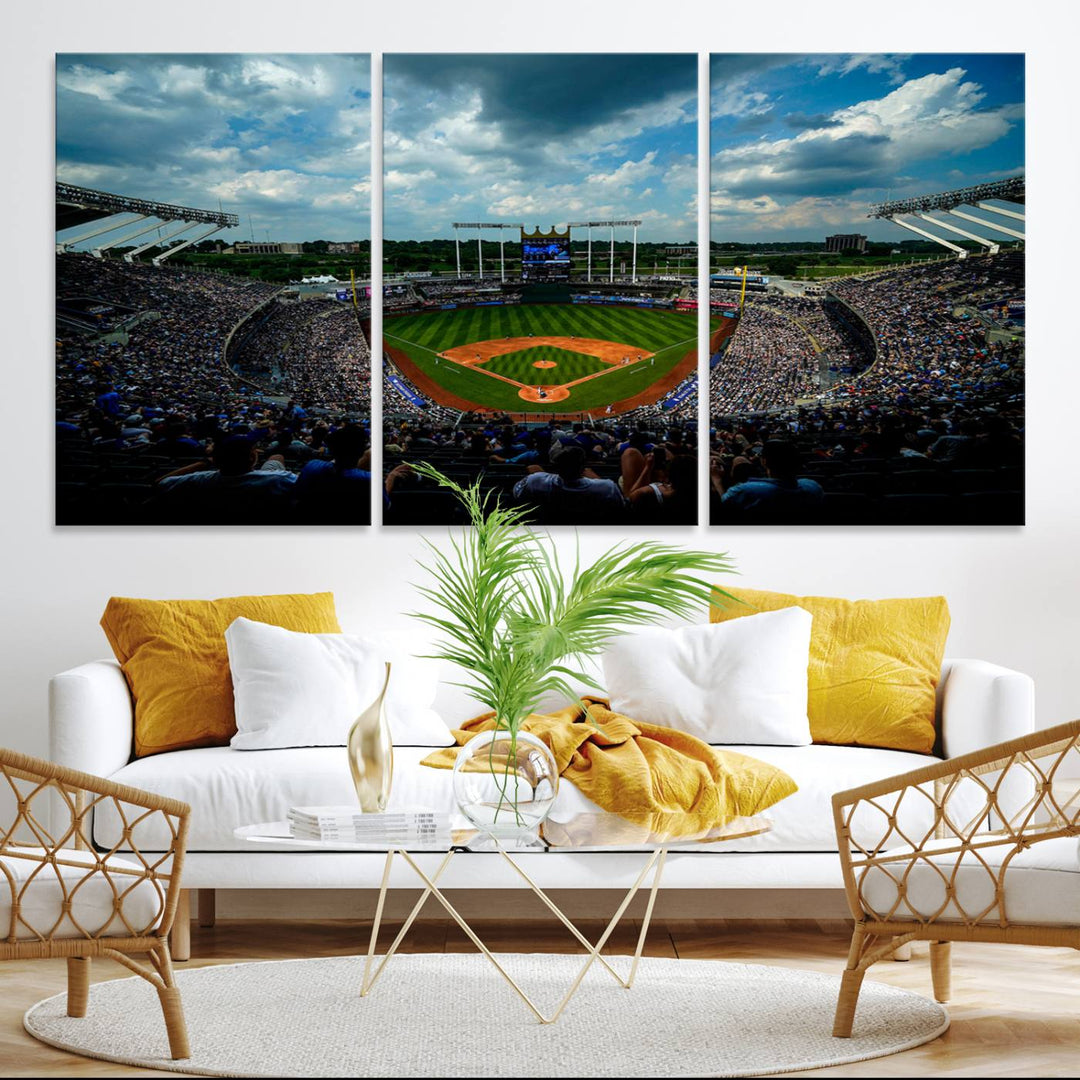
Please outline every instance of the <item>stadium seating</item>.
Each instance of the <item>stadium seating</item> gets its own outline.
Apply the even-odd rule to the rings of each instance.
[[[262,455],[282,454],[286,471],[295,477],[309,459],[329,460],[328,438],[336,429],[366,420],[370,397],[370,351],[353,307],[324,299],[287,304],[273,301],[278,286],[229,276],[66,254],[56,257],[57,312],[65,307],[65,298],[80,297],[125,316],[102,333],[58,317],[56,364],[57,437],[56,464],[56,521],[60,524],[194,523],[198,513],[171,511],[161,502],[158,481],[177,469],[209,458],[213,443],[237,434],[255,444]],[[295,499],[280,498],[262,514],[236,518],[238,524],[287,523],[295,520]],[[360,510],[353,499],[343,513],[352,524],[369,519],[368,499]],[[253,382],[252,371],[266,374],[271,390]],[[312,521],[313,503],[309,501],[302,520]],[[327,510],[322,518],[338,522],[338,511]],[[220,514],[197,523],[225,523]]]
[[[1011,251],[962,261],[924,264],[828,283],[833,302],[769,297],[746,309],[751,334],[740,347],[741,325],[712,374],[712,452],[721,465],[724,491],[732,485],[732,472],[740,458],[739,476],[761,475],[760,448],[768,438],[789,441],[803,461],[798,474],[819,483],[826,496],[817,518],[852,524],[1018,524],[1023,520],[1024,342],[1015,332],[989,334],[987,324],[967,317],[972,304],[1023,300],[1024,253]],[[833,363],[813,400],[794,401],[792,375],[805,356],[806,345],[795,324],[825,341],[831,324],[846,358]],[[713,498],[713,522],[738,524],[736,514]],[[771,386],[770,409],[730,409],[731,402],[758,401]]]

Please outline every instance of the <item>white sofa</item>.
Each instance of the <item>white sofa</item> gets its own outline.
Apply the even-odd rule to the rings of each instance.
[[[115,661],[91,662],[53,677],[50,686],[51,758],[58,763],[187,802],[193,807],[183,879],[186,889],[377,889],[385,861],[380,854],[288,850],[238,841],[232,834],[237,826],[283,819],[290,805],[350,803],[355,797],[343,747],[258,751],[206,747],[132,760],[133,708],[125,678]],[[814,745],[798,747],[758,746],[731,747],[782,767],[797,781],[800,791],[769,811],[774,827],[766,834],[697,851],[669,855],[664,880],[667,889],[840,889],[842,885],[831,806],[831,794],[926,765],[924,755],[879,749]],[[938,693],[939,752],[950,758],[1034,730],[1033,683],[1026,675],[978,660],[945,660]],[[640,857],[630,853],[554,853],[529,855],[529,871],[543,888],[596,889],[628,887],[640,868]],[[450,772],[418,766],[430,748],[396,746],[391,805],[423,805],[453,810]],[[478,856],[454,860],[440,883],[450,890],[519,887],[497,859]],[[459,691],[444,683],[434,707],[451,726],[481,711]],[[95,813],[95,841],[109,848],[117,842],[120,827],[115,812],[103,807]],[[560,818],[590,805],[572,784],[562,784],[553,816]],[[416,880],[403,870],[392,882],[414,887]],[[143,835],[137,842],[144,851],[156,850],[157,843]],[[433,867],[435,855],[421,861]],[[911,815],[927,812],[913,805]],[[723,915],[722,898],[714,914]]]

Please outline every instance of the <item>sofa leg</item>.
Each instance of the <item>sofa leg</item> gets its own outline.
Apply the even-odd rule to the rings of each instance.
[[[930,952],[931,972],[935,999],[939,1002],[947,1002],[951,996],[951,941],[930,942]]]
[[[182,889],[179,894],[178,903],[170,937],[171,941],[170,948],[172,959],[178,961],[188,961],[191,955],[190,936],[191,902],[190,890]]]
[[[91,957],[68,957],[67,962],[68,987],[67,996],[67,1015],[71,1017],[85,1017],[87,1009],[91,963]]]
[[[198,893],[198,918],[199,926],[205,928],[211,928],[215,925],[216,917],[216,890],[199,888]]]
[[[858,969],[846,969],[843,974],[834,1020],[833,1037],[850,1038],[858,999],[865,972]]]
[[[912,960],[912,943],[908,941],[895,949],[892,955],[892,960],[900,962],[906,962]]]

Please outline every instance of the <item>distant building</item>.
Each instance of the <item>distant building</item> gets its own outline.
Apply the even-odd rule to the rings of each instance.
[[[244,255],[297,255],[302,253],[302,244],[298,243],[272,242],[237,242],[230,248],[226,249],[225,254]]]
[[[697,245],[682,245],[678,246],[670,246],[665,248],[664,252],[666,256],[673,257],[689,257],[696,256],[697,250]]]
[[[852,251],[861,254],[866,252],[867,235],[858,234],[834,234],[825,238],[825,252],[839,253]]]
[[[329,242],[327,246],[327,254],[341,254],[346,255],[359,254],[361,249],[359,241],[352,241],[348,242]]]

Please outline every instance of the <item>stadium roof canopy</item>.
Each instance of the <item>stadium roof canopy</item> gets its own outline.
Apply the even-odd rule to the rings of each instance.
[[[1017,227],[1025,223],[1025,177],[1019,176],[958,189],[876,204],[870,207],[867,217],[884,219],[950,250],[959,258],[967,258],[967,249],[920,224],[914,224],[913,218],[977,244],[992,255],[999,251],[1001,242],[983,235],[987,231],[1004,235],[1022,243],[1026,234]],[[969,226],[961,228],[953,218],[980,226],[980,232],[972,232]],[[993,217],[980,216],[970,213],[973,207]],[[932,216],[932,210],[946,216]],[[1015,209],[1000,204],[1011,204]]]
[[[886,218],[894,215],[921,211],[942,210],[948,211],[960,205],[978,205],[982,200],[993,199],[1021,204],[1025,204],[1025,178],[1020,176],[1005,180],[986,183],[946,192],[881,203],[871,206],[868,217],[877,218]]]
[[[181,206],[88,189],[65,183],[56,182],[56,229],[58,233],[85,225],[91,228],[57,242],[57,250],[64,253],[76,245],[126,226],[137,225],[136,229],[99,244],[91,253],[100,258],[107,249],[156,231],[157,235],[123,256],[131,262],[145,250],[162,245],[197,226],[204,226],[196,234],[164,251],[153,259],[158,265],[172,254],[220,230],[237,226],[240,220],[236,214]]]
[[[237,214],[203,210],[108,193],[56,182],[56,230],[60,231],[97,219],[120,213],[135,213],[145,217],[155,217],[164,221],[183,220],[195,223],[215,223],[221,228],[235,227],[240,223]]]

